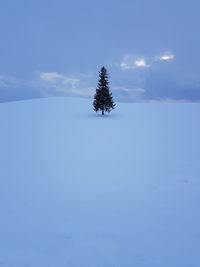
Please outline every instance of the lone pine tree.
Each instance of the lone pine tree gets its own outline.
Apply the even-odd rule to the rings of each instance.
[[[109,78],[107,71],[105,67],[102,67],[100,73],[99,71],[99,75],[98,88],[96,89],[96,93],[94,96],[94,101],[93,103],[94,109],[97,113],[99,109],[100,110],[102,111],[102,115],[104,115],[104,111],[109,112],[116,107],[112,98],[112,93],[110,93],[108,84],[109,84],[108,78]]]

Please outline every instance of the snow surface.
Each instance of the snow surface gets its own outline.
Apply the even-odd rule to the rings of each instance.
[[[200,104],[117,104],[117,109],[105,118],[92,112],[91,100],[73,98],[51,98],[0,104],[0,266],[17,267],[165,267],[200,267],[200,179],[199,175],[200,171]]]

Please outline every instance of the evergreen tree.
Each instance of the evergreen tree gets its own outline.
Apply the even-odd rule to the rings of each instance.
[[[98,110],[100,110],[102,111],[102,115],[104,115],[104,111],[109,112],[116,107],[115,106],[115,105],[112,98],[112,93],[109,92],[109,85],[108,87],[109,81],[108,82],[109,75],[108,77],[107,71],[105,67],[102,67],[100,73],[99,71],[99,76],[98,87],[96,90],[96,94],[94,95],[94,99],[93,106],[95,111],[98,112]]]

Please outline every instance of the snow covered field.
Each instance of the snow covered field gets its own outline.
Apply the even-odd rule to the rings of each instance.
[[[103,117],[92,112],[92,100],[73,98],[51,98],[0,104],[0,266],[13,267],[200,267],[200,261],[200,140],[200,104],[117,104],[117,108],[111,114]]]

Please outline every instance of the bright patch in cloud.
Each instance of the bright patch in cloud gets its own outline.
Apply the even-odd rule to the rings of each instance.
[[[161,61],[169,61],[174,59],[174,55],[170,52],[165,52],[167,53],[163,53],[165,54],[158,59]]]
[[[148,67],[148,66],[145,60],[143,59],[139,59],[141,60],[136,60],[135,63],[136,66],[139,67]]]
[[[123,70],[136,69],[134,68],[141,67],[149,67],[146,62],[145,59],[141,58],[143,59],[138,59],[136,60],[133,56],[129,55],[125,55],[123,58],[123,59],[120,65]]]

